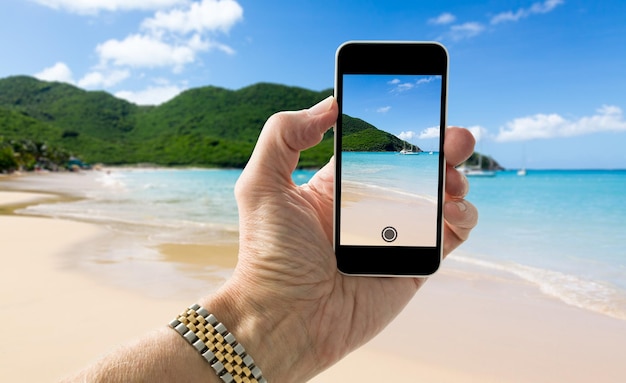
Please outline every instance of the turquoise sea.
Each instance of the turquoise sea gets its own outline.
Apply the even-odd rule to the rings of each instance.
[[[396,192],[408,193],[432,200],[436,200],[437,193],[438,163],[439,157],[438,152],[423,152],[419,154],[401,155],[395,152],[343,152],[342,157],[342,181],[380,188],[391,189]]]
[[[626,320],[626,204],[623,200],[623,190],[626,185],[626,170],[529,170],[526,176],[519,176],[513,171],[500,172],[494,178],[470,178],[470,193],[467,198],[478,207],[480,214],[479,224],[468,242],[455,252],[452,262],[470,264],[516,275],[537,286],[547,295],[575,306]],[[112,169],[110,173],[94,172],[84,175],[68,175],[34,177],[33,188],[80,194],[85,199],[58,203],[43,203],[23,209],[18,213],[60,217],[105,224],[113,234],[109,242],[99,245],[98,263],[116,262],[123,271],[126,260],[141,259],[140,263],[128,261],[135,267],[145,267],[156,254],[153,245],[161,243],[208,243],[236,241],[238,215],[233,194],[234,185],[241,172],[237,170]],[[293,177],[297,184],[307,182],[314,171],[297,171]],[[28,190],[29,176],[14,186]],[[69,183],[65,177],[80,177],[80,191],[76,190],[76,178]]]
[[[575,306],[603,313],[626,320],[626,206],[623,199],[623,190],[626,186],[626,170],[529,170],[526,176],[518,176],[515,171],[500,172],[494,178],[470,178],[470,192],[467,198],[477,206],[480,214],[479,223],[470,240],[461,248],[459,259],[512,273],[539,286],[544,293]]]

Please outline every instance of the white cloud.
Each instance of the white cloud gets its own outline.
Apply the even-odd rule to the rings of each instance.
[[[236,52],[230,46],[214,40],[207,35],[220,32],[225,34],[238,22],[242,20],[243,14],[243,8],[234,0],[203,0],[190,3],[186,2],[180,7],[164,11],[159,11],[151,18],[145,19],[141,24],[139,33],[132,34],[121,40],[111,39],[100,44],[95,49],[101,61],[97,69],[107,68],[111,65],[118,67],[143,68],[157,68],[170,67],[176,73],[180,73],[186,65],[197,61],[200,53],[216,50],[232,55]]]
[[[185,65],[192,62],[196,59],[196,53],[200,50],[204,50],[208,49],[208,44],[201,45],[194,39],[190,40],[187,44],[175,45],[171,45],[152,36],[135,34],[129,36],[125,39],[120,41],[115,39],[109,40],[97,46],[96,50],[100,57],[102,66],[112,63],[117,66],[144,67],[144,68],[173,67],[175,72],[180,72]]]
[[[530,16],[534,14],[542,14],[549,13],[558,6],[565,2],[562,0],[547,0],[545,1],[532,4],[529,8],[521,8],[514,12],[512,11],[502,12],[492,17],[490,21],[493,25],[499,24],[505,22],[514,22],[519,20]]]
[[[67,83],[74,84],[73,75],[71,70],[64,62],[58,62],[51,67],[46,68],[40,72],[34,75],[37,79],[45,81],[54,81],[63,82]]]
[[[569,137],[608,131],[619,132],[626,132],[626,120],[624,120],[623,112],[620,107],[614,106],[604,105],[596,111],[596,114],[588,117],[583,117],[576,120],[569,120],[557,114],[539,114],[515,119],[505,124],[505,126],[500,128],[499,133],[496,137],[496,141],[504,142],[509,141],[521,141],[535,139],[544,139],[560,137]]]
[[[215,38],[216,34],[229,32],[235,24],[243,20],[243,7],[235,0],[32,0],[38,4],[59,10],[81,14],[96,14],[102,11],[155,11],[151,17],[146,18],[139,24],[136,32],[128,35],[124,38],[112,38],[97,45],[94,51],[100,60],[77,82],[79,86],[87,88],[110,88],[118,85],[130,77],[133,70],[170,68],[175,73],[181,73],[187,65],[198,62],[202,53],[213,51],[218,51],[231,55],[236,53],[234,49]],[[118,91],[119,96],[140,104],[159,104],[181,92],[183,88],[166,83],[153,85],[142,91]],[[57,63],[54,67],[48,68],[36,75],[42,79],[75,83],[72,74],[65,63]],[[135,77],[150,76],[149,71]]]
[[[85,14],[96,14],[100,11],[119,11],[142,10],[153,10],[166,8],[181,4],[185,4],[189,0],[32,0],[41,5],[57,10],[64,10],[72,13]]]
[[[483,127],[478,125],[473,125],[475,126],[470,126],[466,128],[473,135],[476,142],[482,141],[483,139],[487,138],[489,134],[487,129]]]
[[[389,91],[392,93],[398,93],[407,91],[412,89],[416,86],[415,85],[414,83],[406,82],[400,82],[398,79],[397,83],[394,79],[394,81],[388,83],[394,85],[392,89]]]
[[[381,107],[376,110],[377,113],[387,113],[391,108],[391,106],[383,106],[385,107]]]
[[[63,82],[78,86],[82,88],[112,87],[130,76],[130,72],[127,70],[118,70],[107,72],[94,71],[89,73],[77,82],[74,81],[72,72],[68,66],[62,62],[58,62],[54,66],[47,68],[33,76],[39,79],[46,81],[54,81]]]
[[[559,5],[564,4],[564,0],[547,0],[542,3],[535,3],[531,6],[530,11],[531,13],[536,14],[541,14],[550,12]]]
[[[398,138],[402,140],[409,141],[416,137],[418,137],[417,136],[416,132],[410,131],[404,131],[397,135]]]
[[[87,74],[82,79],[78,81],[78,86],[85,88],[95,88],[100,87],[109,88],[116,85],[121,82],[130,77],[130,70],[115,70],[110,72],[106,73],[99,71],[94,71]]]
[[[429,24],[440,25],[444,25],[449,24],[455,21],[456,17],[452,14],[447,12],[445,12],[434,18],[429,19],[428,22]]]
[[[478,22],[467,22],[465,23],[451,26],[447,36],[448,37],[455,41],[458,41],[463,39],[470,38],[474,37],[482,33],[485,29],[484,25]]]
[[[418,138],[421,139],[429,139],[436,138],[440,137],[440,129],[439,125],[434,127],[430,127],[425,129],[421,131]]]
[[[438,76],[431,76],[427,77],[423,77],[413,82],[403,82],[398,79],[394,79],[386,83],[393,86],[390,91],[390,93],[399,93],[408,91],[413,89],[421,85],[429,83],[433,81],[439,80],[442,78]]]
[[[429,83],[433,81],[435,81],[441,78],[442,77],[434,76],[431,76],[423,78],[417,80],[416,85],[419,85]]]
[[[212,41],[211,43],[210,41],[210,48],[214,48],[223,52],[229,55],[233,55],[237,52],[235,50],[228,46],[223,44]]]
[[[493,26],[506,22],[514,22],[532,15],[548,13],[552,11],[558,6],[564,3],[564,0],[545,0],[542,2],[537,2],[526,8],[521,8],[514,12],[508,11],[499,13],[490,18],[489,23]],[[486,31],[485,25],[480,22],[472,21],[459,24],[450,25],[447,31],[436,39],[441,40],[447,40],[458,41],[470,38],[475,37]],[[434,19],[429,19],[428,23],[434,25],[448,25],[453,23],[456,19],[451,13],[444,13]]]
[[[226,45],[212,40],[204,39],[198,34],[196,34],[189,40],[187,45],[196,52],[205,51],[216,49],[221,51],[224,53],[231,55],[235,54],[235,50]]]
[[[139,105],[158,105],[170,100],[186,89],[175,85],[161,85],[159,86],[151,86],[144,90],[138,91],[122,91],[115,93],[115,96]]]
[[[180,73],[186,65],[196,61],[200,53],[216,49],[228,54],[235,54],[233,49],[221,43],[202,38],[198,33],[187,40],[181,40],[177,42],[164,41],[160,36],[137,34],[133,34],[123,40],[111,39],[97,46],[96,51],[100,58],[100,68],[106,68],[111,64],[120,67],[145,68],[154,68],[171,67],[175,73]]]
[[[406,91],[411,89],[415,87],[416,86],[412,83],[401,83],[403,84],[399,84],[396,89],[399,91]]]
[[[202,33],[208,31],[220,31],[226,33],[232,28],[234,24],[242,20],[243,14],[243,8],[234,0],[204,0],[200,2],[195,2],[185,9],[175,9],[167,11],[158,11],[153,18],[145,19],[141,26],[141,28],[157,32],[164,31],[186,34],[191,32]]]

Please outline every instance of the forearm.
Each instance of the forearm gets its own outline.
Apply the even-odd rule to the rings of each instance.
[[[119,348],[76,375],[62,380],[62,383],[79,382],[105,382],[110,383],[155,381],[162,382],[193,382],[220,383],[219,379],[208,364],[185,340],[169,327],[163,327],[128,345]]]
[[[302,382],[311,376],[315,363],[310,360],[310,349],[301,335],[302,330],[295,320],[284,318],[278,320],[274,317],[266,316],[258,307],[250,307],[248,297],[239,296],[234,289],[225,289],[219,293],[197,302],[218,318],[245,348],[247,353],[254,359],[255,364],[261,368],[264,377],[270,382]],[[155,381],[156,382],[188,382],[223,383],[206,359],[175,330],[165,325],[160,329],[156,330],[130,344],[120,347],[77,374],[62,380],[62,383],[79,382],[105,382],[110,383]],[[178,313],[172,313],[173,319]]]

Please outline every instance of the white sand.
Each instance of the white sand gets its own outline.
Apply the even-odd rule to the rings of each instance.
[[[47,194],[27,192],[12,192],[0,191],[0,206],[20,205],[52,199],[57,197]]]
[[[342,245],[401,246],[436,246],[437,210],[436,203],[424,199],[406,196],[392,196],[373,190],[359,193],[344,191],[341,209],[341,241]],[[392,227],[396,230],[397,238],[392,242],[385,242],[382,238],[382,231],[387,227]]]
[[[173,315],[189,304],[193,297],[182,297],[180,302],[151,299],[139,295],[132,291],[121,291],[94,281],[72,269],[63,257],[64,253],[73,246],[97,237],[103,230],[93,225],[60,220],[28,217],[0,216],[0,256],[2,260],[0,271],[0,316],[2,324],[0,328],[0,354],[2,358],[0,365],[0,382],[51,382],[79,368],[116,345],[168,322]],[[5,192],[0,197],[0,204],[7,204],[9,200],[25,202],[18,194],[9,199]],[[133,317],[142,319],[137,321],[126,320]]]
[[[447,261],[440,272],[433,277],[399,317],[378,337],[312,381],[316,383],[353,381],[364,382],[426,382],[430,383],[499,382],[626,382],[624,350],[626,343],[626,322],[568,306],[541,294],[537,288],[506,274],[497,274],[492,271],[459,267],[452,261]],[[0,268],[0,357],[0,382],[54,382],[61,376],[80,368],[111,348],[166,323],[197,297],[185,296],[169,299],[147,296],[140,291],[119,288],[87,276],[64,258],[69,249],[99,236],[103,229],[93,225],[60,220],[28,217],[0,216],[0,256],[4,265]],[[24,202],[28,196],[2,192],[0,196],[0,205]]]

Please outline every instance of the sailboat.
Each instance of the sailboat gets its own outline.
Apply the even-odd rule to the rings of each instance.
[[[417,151],[415,151],[415,146],[411,144],[409,145],[411,146],[410,150],[405,148],[407,147],[404,145],[403,144],[403,148],[399,153],[399,154],[404,155],[417,155],[421,152]]]
[[[464,174],[469,177],[494,177],[496,174],[496,172],[491,170],[486,170],[482,169],[482,161],[483,155],[479,155],[479,161],[477,166],[468,167],[465,164],[457,168],[460,171]]]
[[[517,175],[520,176],[526,176],[527,173],[525,163],[526,163],[525,146],[523,146],[522,149],[522,160],[523,166],[517,171]]]
[[[493,177],[496,175],[496,171],[478,169],[476,168],[471,168],[463,166],[458,168],[458,170],[462,171],[466,176],[471,177]]]

